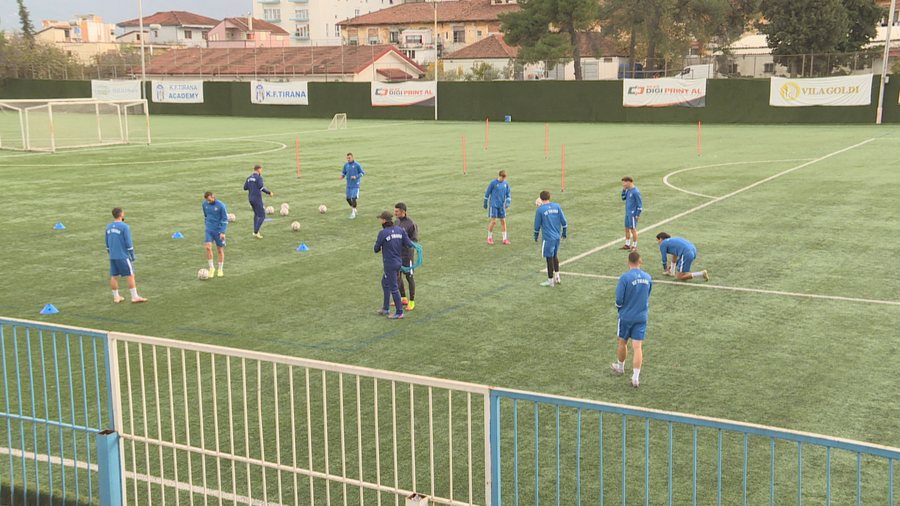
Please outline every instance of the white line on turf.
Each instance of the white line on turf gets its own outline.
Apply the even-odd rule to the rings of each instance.
[[[810,160],[808,157],[801,159],[766,160],[758,161],[746,161],[725,163],[690,167],[677,170],[666,175],[663,179],[663,183],[667,186],[675,190],[692,195],[711,199],[715,199],[719,197],[694,192],[675,186],[668,181],[670,177],[680,173],[696,170],[729,166],[754,164],[775,163],[806,161]]]
[[[875,138],[871,138],[848,147],[833,152],[793,167],[734,191],[728,194],[714,199],[658,222],[642,228],[643,232],[661,226],[677,219],[693,213],[714,204],[765,183],[800,169],[843,153],[872,142]],[[608,242],[576,256],[559,263],[561,266],[571,263],[615,245],[623,241],[623,237]]]
[[[718,285],[711,285],[707,283],[693,283],[689,282],[654,279],[654,284],[665,284],[688,287],[744,292],[805,298],[820,299],[847,302],[900,306],[900,301],[895,301],[849,297],[781,291],[738,287],[733,287]],[[560,272],[561,275],[599,279],[608,280],[618,280],[619,276],[604,275],[570,272]]]

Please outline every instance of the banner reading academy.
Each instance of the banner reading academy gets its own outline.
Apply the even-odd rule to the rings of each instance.
[[[141,100],[141,81],[133,80],[91,80],[92,98],[100,100]]]
[[[184,81],[154,80],[152,83],[152,96],[153,102],[160,103],[204,103],[203,90],[203,81]]]
[[[689,79],[660,78],[656,79],[623,79],[623,107],[666,107],[670,106],[693,107],[705,107],[706,79]]]
[[[871,104],[872,74],[845,76],[822,78],[802,78],[792,79],[772,77],[770,81],[770,105],[777,107],[838,106],[865,106]]]
[[[434,106],[436,98],[436,83],[433,81],[410,81],[406,82],[394,83],[371,82],[371,106],[407,106],[411,105],[428,106]]]
[[[308,84],[306,81],[284,82],[270,82],[251,80],[251,103],[269,105],[308,105]]]

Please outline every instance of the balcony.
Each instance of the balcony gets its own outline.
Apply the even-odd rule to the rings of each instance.
[[[307,4],[308,2],[308,0],[288,0],[289,2],[294,3],[298,3]]]
[[[290,37],[294,40],[309,40],[309,34],[302,34],[299,32],[294,32]]]
[[[308,14],[300,16],[294,15],[289,18],[291,21],[304,22],[308,22],[309,18]]]
[[[280,4],[281,2],[281,0],[257,0],[258,3],[261,4],[271,5],[272,4]]]
[[[277,24],[281,22],[281,20],[280,16],[276,18],[264,18],[264,21],[275,24]]]

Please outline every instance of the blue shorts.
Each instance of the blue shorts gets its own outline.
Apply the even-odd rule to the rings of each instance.
[[[543,240],[542,251],[544,258],[549,258],[557,256],[560,242],[559,238],[554,240]]]
[[[488,217],[494,219],[506,219],[506,209],[503,207],[495,207],[491,206],[489,209]]]
[[[219,247],[225,247],[225,241],[221,238],[219,233],[213,232],[207,230],[205,233],[205,243],[215,243]]]
[[[647,322],[643,321],[639,322],[626,321],[618,320],[617,336],[624,339],[631,339],[639,341],[643,341],[645,337]]]
[[[355,187],[347,187],[346,192],[346,198],[350,199],[354,199],[358,198],[360,190],[360,189],[359,185]]]
[[[696,256],[696,252],[691,253],[687,253],[681,257],[680,256],[677,263],[675,266],[676,272],[690,272],[692,264]]]
[[[636,229],[637,227],[638,220],[639,216],[630,216],[626,215],[625,218],[624,223],[624,227],[627,229]]]
[[[122,259],[114,260],[110,259],[110,276],[115,277],[119,276],[128,277],[134,275],[134,272],[131,260],[126,259]]]

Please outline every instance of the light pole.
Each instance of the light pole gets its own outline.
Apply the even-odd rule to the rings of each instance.
[[[438,121],[438,98],[437,94],[439,69],[438,42],[439,35],[437,29],[437,0],[433,0],[434,15],[433,36],[433,44],[435,53],[434,70],[435,93],[434,98],[434,120]]]
[[[876,124],[881,124],[882,122],[884,95],[890,51],[891,39],[891,30],[893,23],[896,4],[896,0],[891,0],[888,16],[888,21],[884,51],[883,56],[883,63],[879,89],[879,94],[876,118]]]
[[[145,92],[146,71],[145,58],[145,50],[143,14],[142,7],[142,0],[138,0],[139,24],[140,55],[141,57],[141,99],[146,99]]]

